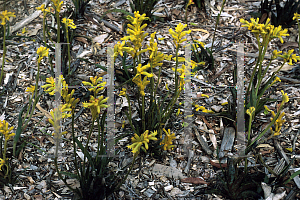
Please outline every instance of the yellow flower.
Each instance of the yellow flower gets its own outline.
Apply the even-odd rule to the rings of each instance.
[[[255,107],[250,107],[250,108],[246,110],[246,113],[251,117],[252,115],[252,118],[255,113]]]
[[[300,14],[298,14],[297,12],[295,13],[294,14],[293,20],[297,20],[295,19],[299,20],[300,18]]]
[[[149,68],[150,68],[150,65],[148,64],[142,67],[141,63],[140,65],[139,63],[137,67],[136,70],[137,68],[137,72],[136,76],[140,75],[144,75],[150,78],[153,77],[153,74],[151,74],[145,71]]]
[[[144,93],[145,87],[151,82],[147,80],[147,76],[145,76],[142,82],[141,75],[136,75],[132,80],[139,88],[140,94],[143,96],[145,96],[145,91]]]
[[[2,21],[1,25],[5,25],[6,24],[6,20],[9,20],[9,17],[16,17],[13,12],[7,12],[7,10],[3,11],[0,13],[0,18]]]
[[[26,89],[26,92],[31,92],[33,94],[35,90],[35,86],[32,85]]]
[[[64,1],[56,0],[50,0],[52,1],[57,12],[59,13],[61,9],[63,2]]]
[[[279,55],[280,58],[281,56],[284,60],[284,62],[290,61],[289,62],[289,63],[287,64],[292,65],[292,61],[297,62],[299,59],[300,61],[300,57],[295,54],[292,54],[294,50],[293,48],[292,50],[289,50],[286,54],[286,51],[283,55]]]
[[[274,50],[272,55],[272,59],[276,59],[279,55],[280,54],[283,52],[281,51]]]
[[[289,101],[289,97],[288,96],[286,92],[285,94],[283,90],[281,90],[282,96],[282,101],[283,103],[287,103]]]
[[[123,48],[127,48],[123,46],[125,46],[125,42],[124,40],[121,44],[120,42],[120,41],[116,43],[118,44],[115,44],[114,49],[114,61],[120,53],[121,56],[123,56]],[[128,48],[127,49],[128,51]]]
[[[92,87],[88,89],[89,91],[94,92],[94,96],[96,96],[100,91],[104,90],[104,86],[106,85],[106,82],[102,82],[103,78],[101,77],[97,78],[97,76],[93,77],[90,77],[90,80],[91,82],[82,81],[82,83],[86,86],[90,86]]]
[[[193,0],[189,0],[187,6],[187,7],[193,4],[194,4]]]
[[[89,104],[88,102],[84,102],[83,105],[83,107],[87,107],[90,108],[92,114],[92,118],[95,119],[98,113],[99,114],[100,114],[101,108],[106,108],[109,106],[105,104],[107,102],[108,98],[108,97],[104,99],[103,95],[102,95],[98,98],[93,97],[95,96],[90,96]]]
[[[182,30],[186,27],[188,26],[186,24],[184,25],[180,23],[179,23],[175,29],[175,31],[174,31],[171,29],[169,29],[169,32],[173,38],[173,41],[177,49],[178,46],[179,48],[180,43],[182,43],[188,39],[183,39],[184,36],[191,33],[191,30],[185,31]]]
[[[126,96],[126,88],[122,88],[122,91],[120,92],[120,96]]]
[[[273,136],[276,136],[281,134],[281,128],[283,124],[286,120],[282,119],[284,117],[285,113],[283,112],[282,112],[277,119],[274,124],[275,128],[275,130],[272,129],[274,128],[270,128],[271,132],[272,135],[273,133]],[[275,115],[275,113],[271,113],[273,114],[274,117]],[[274,118],[271,118],[271,122],[273,119]]]
[[[164,55],[163,53],[158,51],[157,43],[155,42],[154,41],[155,36],[156,32],[155,32],[151,34],[150,39],[151,37],[150,41],[150,45],[147,45],[147,49],[149,52],[150,57],[149,55],[149,57],[151,65],[152,69],[153,68],[157,66],[161,66],[165,56]]]
[[[204,97],[209,98],[209,96],[205,94],[201,94],[201,97]]]
[[[49,8],[45,9],[45,4],[42,4],[40,7],[36,7],[37,10],[41,10],[43,12],[44,16],[45,18],[46,16],[46,14],[50,12],[50,9]]]
[[[38,62],[39,64],[43,58],[44,57],[48,56],[49,52],[49,49],[45,47],[42,46],[38,48],[37,53],[39,55]]]
[[[172,140],[176,139],[175,134],[176,133],[172,133],[172,135],[169,128],[167,132],[163,127],[163,130],[165,133],[166,134],[164,138],[161,142],[160,145],[165,145],[161,148],[163,148],[163,150],[166,150],[164,151],[171,149],[175,147],[176,146],[172,145]],[[162,139],[162,136],[161,137]]]
[[[141,148],[145,153],[147,149],[148,151],[148,144],[150,141],[151,140],[157,140],[157,138],[155,136],[157,135],[157,131],[152,132],[150,135],[148,135],[149,131],[150,130],[146,130],[141,136],[138,136],[135,132],[134,137],[131,138],[132,144],[127,146],[127,148],[131,149],[134,154],[139,153]],[[145,148],[142,146],[144,143]]]
[[[146,17],[146,14],[141,15],[140,16],[139,11],[135,11],[134,14],[135,17],[129,16],[127,16],[127,19],[132,23],[127,25],[129,27],[127,30],[127,34],[129,34],[129,36],[126,36],[122,38],[120,39],[126,41],[131,41],[126,43],[129,48],[123,48],[123,50],[130,54],[133,58],[134,58],[141,54],[142,53],[147,51],[146,49],[142,50],[141,50],[143,39],[149,34],[142,30],[148,25],[146,24],[141,25],[144,20],[148,19],[150,18]]]
[[[220,105],[224,106],[228,104],[228,103],[229,102],[225,102]]]
[[[28,32],[26,29],[26,28],[25,26],[22,30],[22,34],[24,34]]]
[[[0,158],[0,171],[2,171],[2,167],[5,163],[5,160]]]
[[[69,28],[75,29],[76,27],[76,25],[74,24],[72,19],[63,18],[62,23],[63,23],[67,26],[66,27],[71,27]],[[68,30],[67,28],[65,29]]]
[[[5,139],[5,141],[8,141],[10,138],[11,137],[15,135],[15,133],[11,133],[10,135],[10,133],[13,129],[14,127],[13,126],[9,128],[8,127],[8,122],[7,122],[4,120],[0,120],[0,133],[2,133],[4,135]]]

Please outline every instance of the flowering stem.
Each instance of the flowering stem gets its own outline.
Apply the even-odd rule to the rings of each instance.
[[[3,52],[2,67],[0,79],[0,84],[2,84],[2,81],[4,70],[5,59],[6,51],[7,50],[5,45],[6,31],[6,25],[4,25],[3,28]]]
[[[260,87],[261,82],[263,78],[262,73],[262,63],[265,56],[266,50],[267,50],[268,42],[267,43],[268,39],[269,41],[268,36],[265,42],[265,46],[263,47],[263,51],[262,55],[259,55],[260,59],[259,57],[259,64],[258,79],[258,83],[256,87],[256,95],[257,95],[259,87]]]
[[[245,150],[245,155],[247,155],[249,153],[250,149],[251,146],[265,134],[276,121],[278,118],[283,107],[284,103],[281,103],[279,110],[276,115],[271,122],[264,130],[264,131],[257,136],[247,147]]]
[[[73,108],[72,111],[72,132],[73,146],[74,160],[74,164],[77,174],[78,175],[79,175],[79,171],[77,163],[76,148],[75,136],[74,132],[75,134],[74,127],[74,113],[75,109],[74,111],[75,108]]]
[[[83,151],[84,155],[83,164],[83,170],[84,168],[83,172],[84,174],[81,176],[85,177],[85,162],[86,158],[87,150],[88,146],[92,131],[93,131],[95,118],[92,118],[92,125],[90,129],[86,144],[84,148],[84,153]]]
[[[142,96],[142,125],[143,131],[141,132],[145,132],[145,96]]]
[[[297,17],[296,21],[297,19],[298,31],[298,43],[299,53],[300,51],[300,27],[299,20]]]
[[[56,13],[57,25],[57,43],[60,43],[60,22],[59,13],[56,9]]]
[[[69,64],[68,69],[68,74],[70,74],[71,59],[70,52],[70,48],[69,37],[68,32],[68,28],[66,25],[66,36],[67,40],[68,54],[68,60]]]
[[[178,78],[177,74],[178,62],[178,57],[179,47],[179,43],[178,46],[176,48],[176,58],[175,73],[175,94],[177,92],[178,88]]]
[[[128,119],[131,127],[134,132],[136,133],[136,131],[132,123],[132,119],[131,121],[132,117],[131,105],[129,96],[126,94],[126,98],[128,102],[129,110],[129,116],[127,116]]]
[[[211,50],[212,53],[213,51],[212,52],[213,48],[215,37],[216,30],[219,22],[220,16],[224,8],[224,7],[226,0],[223,0],[222,4],[221,9],[217,17],[217,18],[214,31],[212,43]]]

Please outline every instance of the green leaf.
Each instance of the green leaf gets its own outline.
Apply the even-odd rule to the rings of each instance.
[[[88,159],[92,166],[93,166],[93,161],[92,157],[87,150],[87,152],[83,152],[85,151],[85,149],[80,141],[75,137],[74,139],[78,146],[82,151],[85,155],[86,158]]]
[[[69,172],[61,171],[60,173],[71,178],[75,178],[75,179],[79,180],[79,176],[76,174],[71,173]]]
[[[22,131],[22,123],[23,125],[22,116],[23,112],[27,109],[28,103],[26,103],[19,114],[18,121],[18,125],[15,136],[14,135],[13,151],[13,155],[16,157],[17,156],[16,151],[16,147],[20,137],[20,135]]]

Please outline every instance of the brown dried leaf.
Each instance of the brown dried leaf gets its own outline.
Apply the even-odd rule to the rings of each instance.
[[[88,43],[86,39],[87,38],[79,37],[74,38],[78,41],[82,42],[88,45]]]
[[[185,183],[200,184],[209,184],[207,182],[200,178],[192,177],[187,178],[181,179],[181,182]]]

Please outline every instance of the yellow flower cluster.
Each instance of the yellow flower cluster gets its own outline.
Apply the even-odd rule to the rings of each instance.
[[[5,26],[4,25],[6,24],[6,20],[9,20],[9,17],[16,17],[13,12],[7,12],[7,10],[3,11],[0,13],[0,18],[2,21],[1,25]]]
[[[51,114],[52,118],[53,119],[49,118],[49,122],[51,123],[55,130],[52,135],[57,137],[60,138],[61,136],[62,135],[68,133],[65,131],[60,134],[59,135],[60,131],[61,128],[60,123],[62,119],[67,118],[73,116],[69,113],[68,112],[73,110],[69,107],[72,105],[68,104],[62,104],[64,105],[60,105],[59,109],[55,109],[50,111],[50,116]]]
[[[266,38],[266,41],[263,41],[268,43],[271,39],[275,38],[279,38],[282,44],[283,42],[282,36],[290,36],[287,33],[288,30],[286,29],[283,30],[281,26],[275,27],[273,25],[269,24],[270,20],[269,17],[264,25],[259,23],[259,18],[256,19],[256,20],[253,18],[250,19],[251,22],[246,21],[245,19],[242,19],[239,21],[243,24],[242,27],[247,27],[253,34],[254,32],[255,37],[259,40],[259,34],[265,40]]]
[[[156,32],[155,32],[151,34],[150,39],[150,45],[147,45],[147,49],[149,52],[150,57],[149,55],[149,57],[152,68],[157,67],[155,66],[160,66],[164,63],[161,62],[163,61],[165,56],[164,55],[163,53],[158,51],[157,42],[154,42],[154,40]]]
[[[149,134],[149,130],[147,130],[140,136],[138,136],[135,132],[134,137],[131,138],[132,144],[127,146],[127,148],[131,149],[134,154],[139,153],[141,148],[145,153],[147,149],[148,151],[148,144],[150,141],[151,140],[157,140],[157,138],[155,136],[157,135],[157,131],[154,131]],[[144,143],[145,147],[142,146]]]
[[[91,82],[82,81],[82,82],[85,86],[89,86],[92,87],[88,89],[89,91],[94,92],[94,97],[96,97],[99,92],[103,90],[104,90],[104,86],[105,86],[107,82],[103,82],[103,77],[96,78],[98,77],[96,76],[94,77],[90,77],[90,80]]]
[[[281,134],[281,128],[283,124],[286,120],[282,119],[284,117],[285,113],[283,112],[282,112],[277,119],[274,124],[275,128],[275,130],[273,130],[272,126],[270,129],[271,133],[273,136],[277,136]],[[264,106],[266,110],[271,112],[272,116],[274,117],[276,116],[275,112],[271,110],[266,106]],[[273,119],[271,116],[270,121],[274,120]]]
[[[104,99],[104,96],[102,95],[98,98],[93,97],[95,96],[90,96],[90,98],[89,102],[85,102],[83,103],[83,107],[87,107],[90,108],[92,114],[92,118],[95,119],[98,113],[99,114],[100,114],[101,108],[106,108],[109,106],[105,104],[107,102],[108,98],[108,97]]]
[[[50,8],[45,9],[47,8],[45,8],[45,4],[43,4],[39,7],[36,7],[37,10],[41,10],[43,13],[44,17],[46,17],[47,13],[51,12],[50,11]]]
[[[174,146],[172,141],[175,139],[176,139],[175,134],[176,133],[171,133],[169,128],[167,132],[164,128],[163,130],[165,133],[166,134],[164,138],[161,142],[160,145],[165,145],[161,148],[163,148],[163,150],[168,150],[173,148],[176,146]],[[162,139],[162,136],[161,137]]]
[[[278,56],[284,59],[284,62],[290,61],[287,63],[290,65],[294,64],[292,62],[292,61],[297,62],[299,59],[300,61],[300,57],[295,54],[291,54],[294,52],[294,49],[290,50],[289,51],[284,53],[285,54],[281,55]]]
[[[2,171],[2,166],[5,165],[5,160],[0,158],[0,171]]]
[[[300,18],[300,14],[296,13],[294,13],[293,21],[294,20],[299,20]]]
[[[251,116],[254,117],[255,113],[255,107],[250,107],[250,108],[246,110],[246,112],[251,118]]]
[[[76,27],[76,26],[73,21],[72,19],[63,18],[62,23],[63,23],[67,26],[66,27],[71,27],[69,28],[75,29]],[[67,28],[65,29],[68,30]]]
[[[184,36],[191,33],[191,30],[186,31],[182,31],[187,27],[187,24],[183,25],[184,24],[179,23],[175,29],[175,31],[171,29],[169,29],[169,33],[172,35],[174,44],[175,44],[176,48],[178,48],[180,44],[187,40],[188,39],[183,39]]]
[[[143,96],[145,96],[145,91],[144,93],[145,88],[150,82],[151,81],[147,80],[148,77],[152,77],[154,75],[147,72],[146,71],[149,67],[150,69],[150,65],[148,64],[142,67],[141,63],[140,65],[139,63],[137,67],[137,72],[135,76],[132,80],[139,88],[140,94]],[[143,79],[142,81],[142,75],[145,75]]]
[[[37,53],[39,57],[38,59],[38,63],[40,63],[44,56],[45,58],[47,56],[48,57],[49,52],[49,48],[47,48],[42,46],[38,48]]]
[[[122,91],[120,92],[120,96],[126,96],[126,88],[122,88]]]
[[[64,1],[56,0],[51,0],[54,5],[56,11],[59,13],[61,9],[63,2]]]
[[[60,74],[58,82],[62,87],[61,95],[65,101],[66,104],[70,104],[68,105],[72,108],[75,108],[76,104],[81,100],[78,98],[76,99],[71,97],[74,95],[75,91],[74,89],[72,90],[70,94],[68,94],[68,84],[66,84],[66,82],[62,74],[61,76]],[[42,86],[42,88],[46,88],[45,92],[46,92],[51,95],[54,95],[55,93],[55,79],[52,77],[48,78],[46,78],[46,81],[48,84]]]
[[[35,86],[32,85],[26,89],[26,92],[31,92],[33,94],[35,90]]]
[[[215,113],[211,110],[207,110],[204,106],[199,106],[198,104],[194,104],[194,105],[196,109],[196,111],[197,111],[201,110],[202,112],[209,113]]]
[[[142,53],[147,51],[147,49],[141,50],[143,39],[149,34],[142,30],[148,25],[146,24],[141,25],[143,21],[149,19],[145,14],[140,15],[138,10],[134,12],[134,17],[130,16],[127,16],[127,19],[132,23],[127,25],[129,27],[127,30],[127,34],[129,34],[129,36],[124,36],[126,37],[121,38],[121,40],[126,41],[131,41],[126,43],[128,47],[126,48],[121,48],[128,53],[134,58],[135,58],[141,54]]]
[[[4,120],[0,120],[0,133],[2,133],[4,135],[5,139],[5,141],[8,141],[11,137],[15,135],[15,133],[10,133],[13,129],[14,127],[13,126],[9,128],[8,127],[8,122],[7,122]]]

